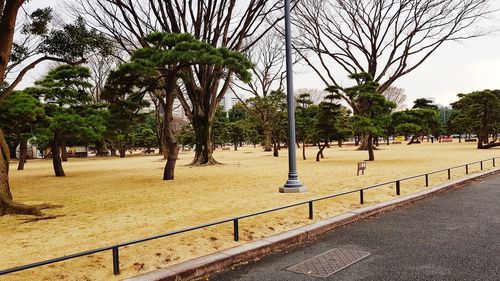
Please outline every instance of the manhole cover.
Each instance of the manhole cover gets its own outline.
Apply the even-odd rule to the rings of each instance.
[[[364,258],[368,257],[371,253],[345,249],[335,248],[291,267],[287,270],[294,272],[317,277],[327,277],[359,261]]]

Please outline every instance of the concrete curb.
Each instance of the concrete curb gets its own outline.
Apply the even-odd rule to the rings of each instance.
[[[395,199],[366,207],[349,211],[345,213],[282,233],[224,250],[205,256],[201,257],[126,279],[126,281],[174,281],[189,280],[222,270],[235,264],[253,259],[272,252],[285,249],[304,241],[310,240],[319,235],[326,232],[353,222],[404,206],[466,184],[481,178],[500,173],[500,168],[475,174],[456,180],[413,194],[399,197]]]

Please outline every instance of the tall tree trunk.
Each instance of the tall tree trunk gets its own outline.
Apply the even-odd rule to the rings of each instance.
[[[169,150],[169,148],[167,144],[163,149],[160,150],[162,150],[163,160],[168,160]]]
[[[327,147],[328,143],[327,140],[322,147],[318,142],[318,144],[319,150],[316,156],[316,161],[319,162],[321,157],[321,159],[324,158],[323,152],[326,147]]]
[[[113,157],[117,156],[116,151],[117,150],[113,147],[111,147],[110,150],[110,155]]]
[[[272,131],[268,129],[265,129],[264,132],[264,151],[269,152],[273,150],[272,141]]]
[[[125,158],[126,154],[126,148],[120,148],[119,151],[119,157],[121,158]]]
[[[18,170],[24,170],[24,167],[27,160],[27,147],[28,149],[27,143],[27,139],[21,138],[20,139],[20,156],[18,166]]]
[[[175,99],[175,95],[173,91],[166,90],[166,100],[164,104],[164,116],[163,125],[164,131],[163,133],[166,146],[166,152],[167,159],[166,164],[164,169],[164,173],[163,180],[174,180],[174,174],[177,158],[178,160],[179,149],[176,137],[175,137],[173,125],[173,104]]]
[[[368,145],[368,151],[369,157],[368,161],[373,161],[375,160],[374,153],[374,148],[372,143],[373,141],[373,136],[371,135],[369,135],[368,139],[368,143],[371,145]]]
[[[67,162],[68,160],[66,144],[65,138],[63,137],[61,137],[60,141],[61,157],[62,161]]]
[[[16,152],[17,148],[19,145],[19,140],[18,140],[11,143],[7,143],[10,151],[10,159],[17,159],[17,155]]]
[[[190,165],[216,165],[221,163],[216,161],[213,157],[212,152],[213,152],[212,148],[211,143],[212,120],[203,115],[193,116],[193,128],[195,132],[195,142],[196,146],[195,151],[195,157]]]
[[[233,145],[234,145],[234,150],[237,151],[238,149],[238,143],[236,140]]]
[[[359,146],[360,141],[360,137],[359,136],[355,136],[354,141],[355,139],[355,146]]]
[[[418,137],[418,135],[414,135],[410,140],[407,145],[409,145],[413,144]]]
[[[10,188],[9,181],[9,175],[10,153],[8,146],[3,134],[2,130],[0,128],[0,216],[11,214],[19,214],[34,215],[39,216],[43,215],[39,208],[36,206],[30,206],[14,202]]]
[[[302,142],[302,148],[303,160],[306,160],[306,149],[305,149],[306,147],[304,139]]]
[[[279,149],[278,144],[275,140],[273,143],[273,156],[275,157],[279,157]]]
[[[343,145],[343,141],[342,140],[338,140],[338,147],[342,147]]]
[[[101,157],[105,155],[105,145],[104,141],[100,140],[98,141],[96,141],[94,145],[95,145],[96,152],[96,156]]]
[[[55,132],[53,141],[51,147],[52,155],[53,167],[55,175],[55,176],[60,177],[64,177],[65,173],[63,169],[61,156],[60,153],[61,149],[59,145],[61,144],[60,136],[56,133]]]
[[[369,145],[370,146],[373,146],[373,143],[369,140],[371,140],[371,135],[369,134],[365,134],[360,137],[359,151],[360,150],[368,150]]]
[[[462,136],[463,135],[459,134],[459,143],[462,143]]]

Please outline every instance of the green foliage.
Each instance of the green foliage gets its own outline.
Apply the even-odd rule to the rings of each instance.
[[[78,17],[74,23],[66,24],[59,30],[51,30],[43,39],[39,48],[40,53],[43,53],[56,56],[64,59],[70,61],[80,58],[85,58],[88,53],[98,53],[102,55],[109,55],[112,51],[112,44],[104,35],[95,30],[88,29],[84,19],[82,17]]]
[[[47,130],[39,130],[36,135],[43,141],[49,133],[53,136],[52,141],[56,141],[56,138],[62,138],[68,140],[74,144],[87,144],[102,139],[106,128],[105,122],[109,115],[108,111],[104,109],[99,105],[88,104],[91,100],[89,90],[91,85],[88,81],[90,74],[90,69],[81,66],[67,65],[61,65],[49,71],[47,75],[42,79],[36,82],[37,87],[26,89],[30,94],[34,95],[43,100],[46,104],[44,108],[48,123]]]
[[[498,134],[500,130],[500,90],[486,90],[482,91],[478,91],[467,94],[462,94],[458,95],[460,100],[452,104],[453,109],[457,111],[451,118],[451,122],[457,131],[468,129],[477,135],[479,139],[479,147],[480,149],[483,143],[488,143],[490,135],[492,137],[494,143],[498,138]]]
[[[194,39],[192,35],[185,33],[180,34],[159,32],[155,32],[146,36],[145,40],[151,46],[134,51],[129,62],[121,66],[118,73],[129,78],[135,77],[137,79],[130,79],[129,82],[151,90],[156,89],[168,89],[168,91],[173,91],[177,80],[181,77],[187,84],[191,82],[185,72],[188,67],[196,65],[213,66],[221,70],[221,76],[226,71],[234,72],[242,81],[249,81],[251,77],[251,73],[247,70],[252,67],[251,63],[242,53],[228,50],[223,48],[215,48],[208,44],[199,40]]]
[[[424,98],[420,98],[416,100],[415,99],[413,109],[425,109],[438,110],[438,106],[434,104],[432,100]]]
[[[132,138],[133,146],[138,147],[144,147],[149,148],[158,146],[156,134],[155,131],[147,124],[145,123],[141,123],[136,126],[135,126],[134,130],[132,134]]]
[[[212,128],[212,141],[214,144],[218,144],[223,145],[228,142],[229,142],[230,138],[229,137],[229,120],[227,116],[227,112],[225,111],[224,110],[222,106],[219,106],[219,107],[215,115],[215,116]]]
[[[90,103],[92,100],[89,91],[92,85],[89,81],[90,76],[91,76],[89,68],[77,65],[61,65],[54,69],[49,71],[47,75],[41,80],[35,82],[35,85],[40,86],[38,94],[42,96],[46,103],[56,103],[60,106],[66,105],[71,106],[81,106]]]
[[[368,134],[374,136],[382,136],[387,134],[386,129],[390,119],[390,115],[393,109],[396,108],[396,104],[387,100],[384,96],[378,93],[379,84],[374,81],[370,74],[366,73],[359,73],[355,74],[352,74],[348,77],[356,81],[357,85],[349,88],[341,89],[331,87],[326,90],[332,93],[332,98],[339,98],[339,92],[343,91],[356,106],[356,111],[351,121],[357,134],[363,135]]]
[[[25,34],[42,35],[46,35],[49,31],[48,25],[53,18],[52,12],[52,8],[48,7],[45,8],[37,9],[29,15],[29,20],[22,25],[21,33]]]
[[[250,98],[246,101],[249,111],[254,123],[258,125],[260,131],[266,131],[271,132],[274,142],[279,141],[286,141],[287,123],[287,111],[286,94],[281,90],[274,90],[268,96]]]
[[[177,138],[179,143],[183,146],[188,146],[192,147],[195,142],[195,136],[194,131],[191,124],[184,124],[181,129],[176,135],[176,139]]]
[[[296,99],[296,120],[297,136],[298,140],[304,143],[313,139],[315,134],[315,127],[316,119],[318,112],[318,107],[313,105],[310,94],[306,93],[302,93]]]
[[[26,140],[32,138],[35,132],[43,123],[46,117],[42,103],[37,99],[25,91],[19,91],[0,102],[0,127],[6,135],[13,135],[18,142],[21,138]]]
[[[231,109],[228,113],[229,119],[229,123],[228,134],[231,141],[236,147],[240,144],[247,140],[253,142],[251,139],[252,135],[256,132],[253,124],[249,118],[248,111],[244,105],[240,103],[236,103]]]
[[[327,95],[319,105],[315,131],[315,137],[318,142],[329,142],[333,140],[343,140],[352,135],[351,123],[349,119],[350,112],[347,108],[337,103],[338,97],[334,95]]]
[[[191,35],[187,33],[183,33],[179,34],[173,33],[156,32],[146,36],[145,40],[152,46],[136,50],[132,55],[131,61],[135,64],[136,68],[141,70],[145,73],[153,74],[157,67],[167,68],[173,66],[176,72],[181,71],[182,67],[196,65],[214,66],[218,67],[223,71],[230,71],[234,73],[244,82],[250,81],[252,73],[248,70],[254,66],[243,53],[229,50],[225,48],[216,48],[205,42],[196,39]]]
[[[433,134],[434,135],[439,135],[439,116],[437,111],[431,107],[425,108],[416,108],[408,110],[393,113],[393,124],[396,133],[403,135],[407,135],[422,136]]]

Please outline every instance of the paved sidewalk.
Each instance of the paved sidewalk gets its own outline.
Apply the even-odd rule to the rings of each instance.
[[[459,189],[450,191],[382,215],[351,224],[323,235],[315,241],[285,252],[269,255],[261,260],[210,276],[210,280],[333,280],[500,280],[500,176],[496,175],[479,182],[471,184]],[[291,272],[285,269],[334,248],[358,250],[371,253],[370,256],[326,278],[318,278]]]

